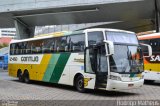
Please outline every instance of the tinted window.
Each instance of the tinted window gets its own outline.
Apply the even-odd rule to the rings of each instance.
[[[23,45],[22,49],[23,47],[22,54],[27,54],[27,45],[28,43],[27,42],[23,42],[23,43],[22,47]]]
[[[23,42],[12,44],[10,46],[10,53],[11,55],[26,54],[33,54],[46,53],[63,52],[79,52],[84,51],[85,39],[85,38],[84,34],[79,34],[81,35],[76,35],[60,37],[45,39],[41,40],[37,40],[33,41]]]
[[[139,43],[146,44],[150,44],[150,40],[143,40],[139,41]],[[147,46],[141,46],[143,52],[148,52],[148,50]]]
[[[66,42],[68,42],[67,38],[69,37],[57,37],[59,38],[55,38],[56,50],[56,52],[67,52],[68,50],[68,43]]]
[[[152,39],[150,40],[141,40],[140,43],[148,44],[151,45],[153,53],[154,52],[160,52],[160,39]],[[148,48],[144,46],[142,46],[142,50],[145,52],[148,52]]]
[[[16,44],[15,45],[15,53],[17,56],[20,52],[20,47],[18,43]]]
[[[31,44],[31,53],[34,54],[38,53],[42,53],[42,42],[44,41],[40,40],[36,40],[38,41],[32,41],[29,43],[28,44],[28,45]]]
[[[88,35],[88,45],[96,45],[102,43],[104,39],[103,36],[103,32],[99,31],[95,32],[89,32]]]
[[[32,43],[30,42],[26,42],[26,54],[31,54],[31,47]]]
[[[55,42],[53,38],[49,39],[46,39],[42,41],[42,53],[49,53],[54,52],[54,42]]]
[[[153,52],[159,52],[160,50],[160,43],[159,45],[160,41],[159,42],[160,39],[152,39],[151,41],[150,39],[150,44],[152,48]]]
[[[10,55],[14,55],[15,53],[15,44],[11,44],[10,47]]]
[[[84,51],[85,42],[85,38],[84,34],[79,35],[69,36],[69,42],[68,47],[69,45],[68,49],[69,47],[69,51],[78,52]]]

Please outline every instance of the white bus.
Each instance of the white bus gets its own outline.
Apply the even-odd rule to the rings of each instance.
[[[126,89],[138,88],[142,86],[144,81],[142,74],[143,70],[143,60],[141,48],[139,44],[135,33],[127,31],[111,29],[97,28],[92,29],[86,29],[86,30],[70,32],[52,33],[47,36],[14,41],[10,43],[9,68],[9,75],[14,77],[18,77],[20,81],[24,82],[29,83],[30,80],[34,80],[55,83],[68,85],[75,86],[79,92],[83,92],[87,89],[117,90]],[[149,45],[149,53],[152,53]]]

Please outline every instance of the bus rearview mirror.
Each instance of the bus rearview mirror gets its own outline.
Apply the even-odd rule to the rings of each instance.
[[[144,56],[144,57],[148,57],[152,56],[152,47],[150,45],[146,44],[140,43],[141,46],[144,46],[148,48],[148,56]]]
[[[109,56],[114,54],[114,45],[112,41],[103,40],[105,41],[103,41],[105,44],[106,56]]]

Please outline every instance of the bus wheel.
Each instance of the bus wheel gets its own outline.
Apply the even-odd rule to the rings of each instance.
[[[30,82],[29,75],[28,71],[25,71],[23,77],[24,75],[24,82],[29,84]]]
[[[23,82],[24,81],[23,77],[22,72],[18,72],[18,75],[17,75],[20,82]]]
[[[82,75],[78,76],[76,79],[75,86],[78,91],[82,93],[85,92],[84,83],[84,79]]]

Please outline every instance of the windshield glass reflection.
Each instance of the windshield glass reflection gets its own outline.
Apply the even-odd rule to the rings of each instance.
[[[110,67],[112,72],[125,73],[137,73],[143,71],[143,64],[141,50],[138,46],[134,46],[122,45],[115,45],[115,54],[112,56],[110,56]]]

